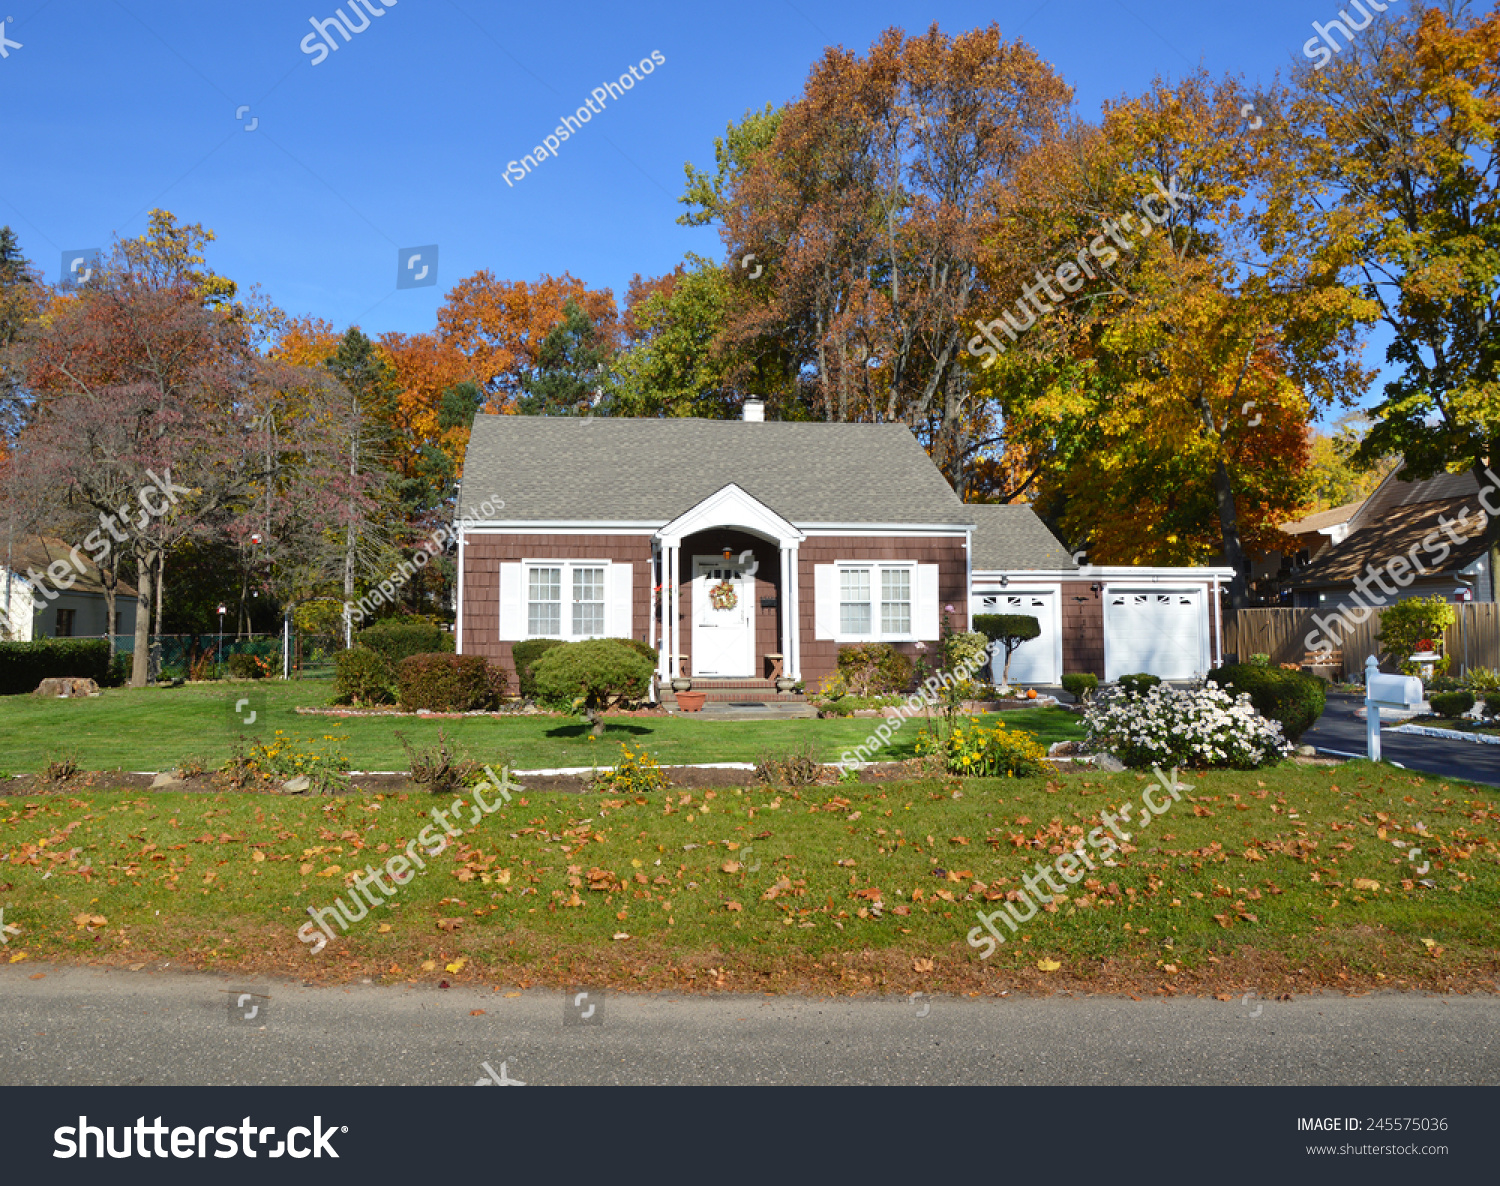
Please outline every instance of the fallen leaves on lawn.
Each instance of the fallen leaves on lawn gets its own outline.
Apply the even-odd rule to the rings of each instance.
[[[1037,962],[1037,969],[1045,973],[1048,973],[1059,970],[1062,966],[1059,961],[1048,959],[1042,959]]]
[[[736,901],[727,901],[724,904],[726,910],[732,912],[738,912],[743,910],[742,904]]]
[[[456,974],[462,971],[467,962],[466,957],[459,957],[453,962],[445,965],[445,971]]]
[[[934,961],[929,958],[919,957],[914,959],[913,964],[913,971],[921,973],[932,972],[935,966]]]
[[[1353,882],[1353,887],[1357,890],[1375,892],[1381,888],[1379,880],[1364,878],[1355,878]]]
[[[420,968],[421,971],[428,972],[435,970],[436,966],[436,960],[429,959],[421,963]]]
[[[731,859],[725,861],[721,866],[721,872],[728,874],[735,874],[740,872],[742,868],[741,862]]]
[[[460,918],[438,918],[436,925],[439,929],[450,933],[456,931],[462,927],[464,921]]]

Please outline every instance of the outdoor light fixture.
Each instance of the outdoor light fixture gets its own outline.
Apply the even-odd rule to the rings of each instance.
[[[1010,582],[1008,576],[1001,575],[1003,576],[1000,579],[999,583],[1001,587],[1008,587]]]
[[[1097,582],[1090,585],[1091,593],[1092,591],[1096,596],[1102,591],[1102,585]]]
[[[727,546],[723,548],[722,556],[723,554],[723,560],[727,563],[731,561],[733,557],[733,549]]]

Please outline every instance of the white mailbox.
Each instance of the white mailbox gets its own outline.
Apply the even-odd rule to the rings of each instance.
[[[1371,761],[1381,761],[1380,712],[1382,707],[1409,712],[1418,710],[1424,703],[1424,692],[1422,682],[1418,677],[1380,674],[1375,656],[1367,657],[1365,672],[1366,678],[1367,752]]]
[[[1424,691],[1422,681],[1414,676],[1389,675],[1377,673],[1370,675],[1367,691],[1367,701],[1376,703],[1381,707],[1407,711],[1417,711],[1424,702]]]

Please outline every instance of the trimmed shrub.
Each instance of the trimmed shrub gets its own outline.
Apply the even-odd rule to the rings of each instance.
[[[596,736],[603,733],[602,711],[624,701],[642,699],[650,688],[654,668],[652,662],[621,639],[598,639],[568,643],[550,650],[532,664],[531,673],[538,702],[561,711],[578,713],[590,721]]]
[[[106,639],[43,639],[26,642],[16,641],[0,642],[0,695],[31,693],[46,678],[90,678],[103,687],[109,685],[112,665],[112,643]]]
[[[622,638],[616,640],[629,646],[642,656],[650,661],[654,668],[659,660],[659,650],[650,646],[645,642],[631,638]]]
[[[434,653],[409,656],[398,664],[396,675],[399,704],[408,711],[463,712],[495,708],[504,694],[507,682],[504,669],[491,664],[483,656]]]
[[[532,675],[533,665],[542,655],[555,648],[565,645],[562,639],[534,639],[514,643],[512,650],[512,659],[517,678],[519,694],[524,699],[535,700],[537,695]]]
[[[1062,676],[1062,687],[1080,704],[1089,699],[1098,685],[1098,677],[1091,673],[1072,673]]]
[[[394,670],[401,661],[411,656],[421,654],[452,653],[454,649],[454,636],[434,624],[420,621],[379,623],[359,631],[355,636],[356,644],[380,654]]]
[[[1429,697],[1429,702],[1434,712],[1443,718],[1454,719],[1461,717],[1473,708],[1475,701],[1474,695],[1467,690],[1436,694]]]
[[[1488,718],[1500,717],[1500,695],[1491,694],[1485,696],[1483,701],[1484,711],[1484,715]]]
[[[1294,744],[1321,715],[1326,703],[1326,684],[1324,680],[1299,671],[1290,671],[1279,668],[1263,668],[1247,664],[1222,666],[1209,672],[1207,679],[1233,693],[1246,693],[1257,710],[1268,718],[1280,722],[1285,736]]]
[[[1160,678],[1150,673],[1138,673],[1119,676],[1118,682],[1120,689],[1129,695],[1144,695],[1152,688],[1161,684]]]
[[[867,643],[844,646],[839,649],[837,664],[838,671],[843,676],[849,691],[857,695],[867,695],[905,691],[914,679],[914,666],[911,660],[889,643]]]
[[[390,663],[381,655],[360,645],[339,652],[335,656],[335,704],[391,704],[395,694],[395,677]]]
[[[945,637],[942,644],[943,665],[949,671],[955,673],[961,668],[968,670],[970,677],[977,676],[988,665],[990,657],[990,639],[980,631],[955,631]]]
[[[1188,691],[1160,684],[1137,696],[1117,689],[1102,693],[1086,709],[1083,720],[1090,748],[1113,750],[1127,766],[1139,768],[1154,766],[1225,767],[1249,769],[1281,760],[1291,751],[1279,724],[1260,715],[1244,692],[1236,696],[1212,683]]]
[[[1036,617],[1029,615],[1007,614],[984,614],[975,616],[974,623],[976,630],[983,633],[995,645],[1003,648],[1005,656],[1000,681],[1001,686],[1007,686],[1009,664],[1014,651],[1026,642],[1037,638],[1040,634],[1040,623]]]

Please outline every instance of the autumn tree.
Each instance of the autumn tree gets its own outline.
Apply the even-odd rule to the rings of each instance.
[[[489,412],[512,412],[526,392],[525,382],[538,371],[540,350],[551,331],[564,321],[566,305],[572,300],[589,318],[603,343],[614,348],[617,332],[615,301],[611,290],[591,290],[580,280],[565,273],[561,277],[544,276],[534,283],[498,280],[485,269],[454,286],[438,312],[438,335],[442,342],[460,352],[468,363],[469,377],[486,389]]]
[[[1500,161],[1495,148],[1500,106],[1500,13],[1451,2],[1385,14],[1322,70],[1304,69],[1296,76],[1285,168],[1280,177],[1279,199],[1312,239],[1330,239],[1350,244],[1350,272],[1377,304],[1379,318],[1393,335],[1386,360],[1396,369],[1357,456],[1368,463],[1392,453],[1405,459],[1405,475],[1420,479],[1445,470],[1471,470],[1481,485],[1493,484],[1485,471],[1500,457]],[[1493,560],[1500,560],[1500,517],[1489,517],[1487,529]]]
[[[980,380],[1053,472],[1046,499],[1067,504],[1056,516],[1075,547],[1087,544],[1091,561],[1189,563],[1217,555],[1237,572],[1230,589],[1233,605],[1248,605],[1248,555],[1278,546],[1275,523],[1291,517],[1304,501],[1305,423],[1312,409],[1351,403],[1370,377],[1357,361],[1360,328],[1373,310],[1339,275],[1348,252],[1344,243],[1311,243],[1269,193],[1267,177],[1281,142],[1273,131],[1255,141],[1244,135],[1241,89],[1230,79],[1214,83],[1201,73],[1173,85],[1159,81],[1143,96],[1108,106],[1098,128],[1082,128],[1033,152],[1001,212],[1008,233],[991,240],[989,308],[968,348],[980,359]]]
[[[995,194],[1030,147],[1054,132],[1070,98],[1069,89],[1027,45],[1002,41],[995,26],[949,38],[934,26],[920,38],[889,29],[864,57],[835,47],[814,66],[801,97],[771,122],[758,119],[721,150],[718,178],[690,174],[689,200],[721,222],[736,296],[722,337],[746,365],[767,367],[781,358],[781,389],[767,392],[775,404],[800,404],[821,419],[903,421],[917,431],[952,484],[963,490],[974,447],[975,396],[963,355],[970,308],[978,292],[980,245],[993,219]]]

